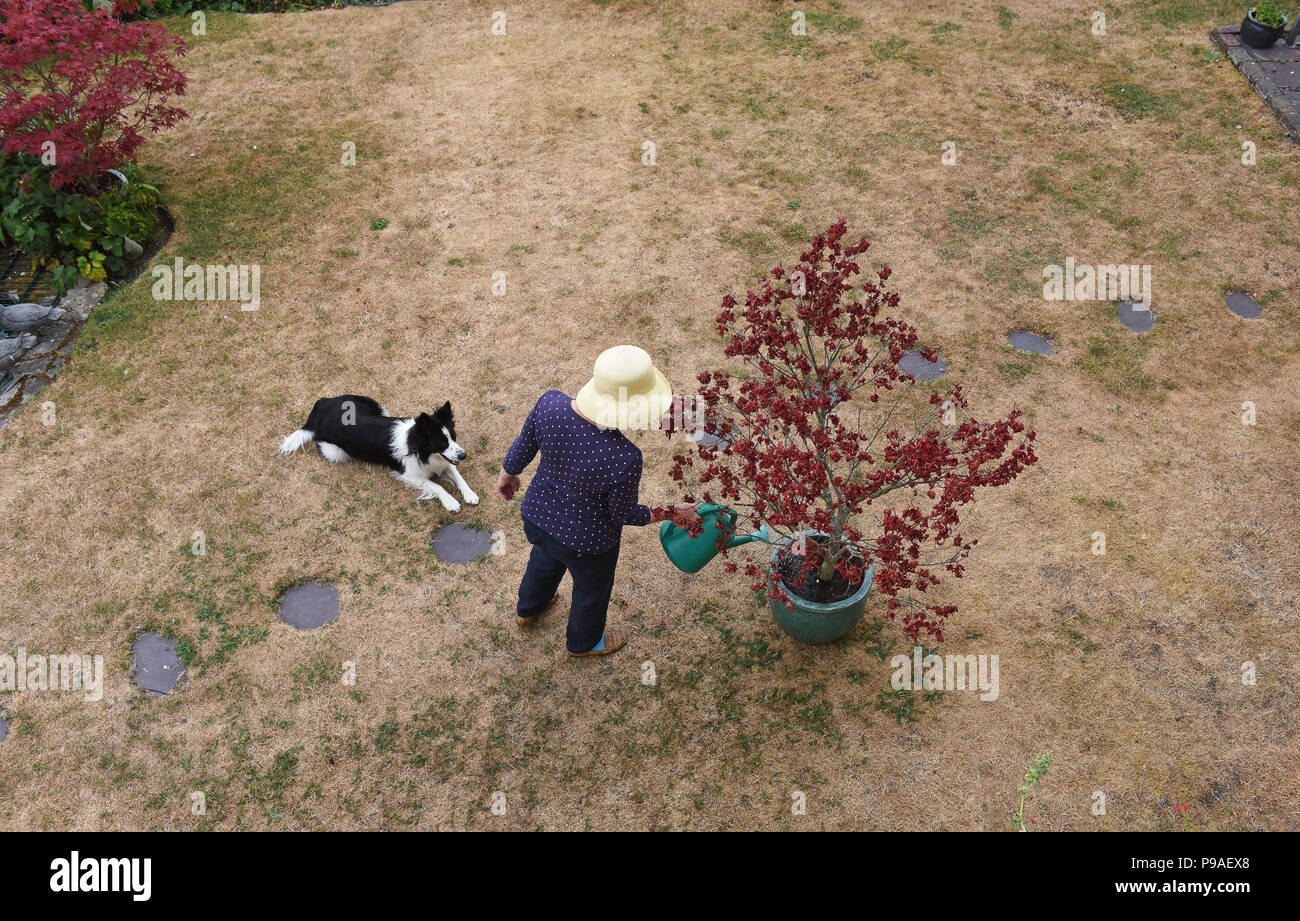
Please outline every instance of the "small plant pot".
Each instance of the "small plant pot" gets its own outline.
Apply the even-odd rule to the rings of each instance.
[[[859,588],[849,597],[836,602],[820,603],[804,600],[785,587],[786,594],[793,609],[788,609],[782,599],[769,599],[769,605],[774,618],[784,631],[797,641],[813,645],[827,644],[839,639],[851,631],[861,619],[874,577],[873,567],[869,567]],[[778,557],[789,545],[788,541],[774,548],[770,560],[770,579],[779,580],[776,568]],[[806,535],[813,536],[816,532],[808,531]]]
[[[1279,27],[1270,27],[1258,22],[1254,18],[1254,9],[1252,8],[1242,22],[1239,37],[1243,43],[1253,48],[1262,49],[1271,47],[1282,35],[1286,27],[1286,23]]]

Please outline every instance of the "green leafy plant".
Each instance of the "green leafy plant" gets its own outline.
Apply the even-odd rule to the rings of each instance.
[[[242,13],[289,12],[347,5],[345,0],[150,0],[145,0],[128,14],[123,15],[123,19],[156,19],[171,16],[188,16],[194,10]]]
[[[370,227],[372,231],[379,231],[385,229],[389,224],[389,220],[382,218],[372,218],[370,222]]]
[[[1014,829],[1023,832],[1029,830],[1029,824],[1034,824],[1032,818],[1027,824],[1024,819],[1024,812],[1025,800],[1034,787],[1038,786],[1052,760],[1049,756],[1039,756],[1035,760],[1029,772],[1025,775],[1024,782],[1017,788],[1020,795],[1019,808],[1013,824]]]
[[[1286,25],[1287,17],[1273,0],[1264,0],[1264,2],[1257,4],[1250,12],[1251,17],[1258,23],[1266,27],[1278,29]]]
[[[13,245],[32,258],[33,269],[49,269],[59,290],[67,290],[80,276],[96,281],[125,274],[159,231],[159,189],[133,164],[119,171],[126,181],[113,180],[103,192],[94,195],[68,188],[54,188],[49,170],[29,155],[19,154],[0,158],[0,245]]]

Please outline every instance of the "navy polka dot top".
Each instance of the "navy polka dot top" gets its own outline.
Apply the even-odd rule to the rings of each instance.
[[[643,461],[641,451],[617,429],[602,429],[575,413],[569,396],[553,389],[540,396],[503,461],[503,470],[517,477],[540,451],[541,457],[538,468],[526,492],[521,511],[525,518],[560,542],[580,552],[600,553],[619,544],[623,525],[645,525],[651,522],[651,509],[637,501]]]

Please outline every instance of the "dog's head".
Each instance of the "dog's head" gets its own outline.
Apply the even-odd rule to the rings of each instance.
[[[416,418],[411,433],[412,448],[421,463],[427,463],[432,456],[440,456],[453,465],[458,464],[466,458],[467,453],[456,441],[453,414],[450,402],[446,402],[432,414],[422,413]]]

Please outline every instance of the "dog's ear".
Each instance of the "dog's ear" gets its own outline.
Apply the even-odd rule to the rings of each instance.
[[[421,431],[433,429],[434,425],[434,419],[428,413],[422,413],[415,419],[415,427]]]
[[[453,414],[450,401],[446,401],[435,413],[435,418],[449,421],[453,418]]]

